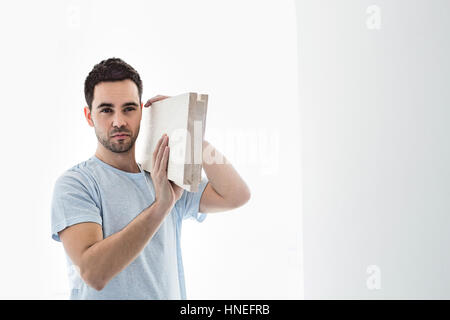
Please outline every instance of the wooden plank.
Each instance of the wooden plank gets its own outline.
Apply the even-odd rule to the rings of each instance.
[[[169,136],[169,141],[170,153],[168,165],[168,179],[190,192],[196,192],[201,179],[202,165],[202,144],[205,130],[208,95],[190,92],[172,97],[153,103],[151,107],[143,109],[140,131],[139,136],[136,142],[136,158],[146,171],[152,172],[152,154],[160,137],[165,133]]]

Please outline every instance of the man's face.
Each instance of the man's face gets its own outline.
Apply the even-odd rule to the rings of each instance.
[[[138,89],[136,85],[132,80],[126,80],[111,82],[102,82],[96,85],[94,89],[94,98],[92,104],[92,109],[89,117],[87,106],[85,109],[85,115],[90,125],[94,126],[96,135],[99,142],[107,149],[115,153],[123,153],[129,151],[134,145],[139,133],[141,117],[142,117],[142,106],[140,103]],[[113,137],[118,134],[123,134],[126,136],[119,136]]]

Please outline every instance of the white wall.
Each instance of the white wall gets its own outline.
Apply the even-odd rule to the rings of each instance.
[[[302,123],[303,202],[304,250],[304,290],[306,299],[450,299],[449,257],[450,227],[450,175],[449,112],[450,52],[449,1],[403,0],[302,0],[296,2],[299,36],[299,98]]]
[[[188,299],[257,299],[302,299],[300,188],[297,94],[297,52],[294,3],[289,1],[35,1],[11,1],[0,10],[2,45],[0,67],[2,71],[3,139],[1,163],[3,220],[0,226],[0,241],[2,245],[0,284],[0,298],[66,298],[68,285],[62,245],[50,239],[50,201],[54,181],[63,171],[88,158],[95,152],[96,138],[93,129],[88,126],[83,115],[84,100],[83,87],[84,80],[93,65],[104,59],[115,56],[124,59],[139,71],[144,84],[144,100],[158,94],[173,95],[189,91],[205,92],[210,95],[206,133],[206,138],[231,160],[252,189],[252,199],[246,206],[230,212],[210,215],[201,225],[191,220],[184,224],[182,238]]]

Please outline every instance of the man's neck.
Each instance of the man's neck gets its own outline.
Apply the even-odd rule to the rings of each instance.
[[[98,147],[95,156],[102,161],[120,170],[131,173],[139,173],[140,171],[135,159],[134,147],[127,152],[123,153],[115,153],[103,148]]]

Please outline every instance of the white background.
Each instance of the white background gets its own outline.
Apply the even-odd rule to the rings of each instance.
[[[297,108],[297,49],[294,1],[29,1],[9,2],[0,9],[0,24],[2,47],[0,64],[2,96],[2,130],[1,184],[2,198],[0,298],[67,299],[68,282],[62,244],[50,239],[50,204],[54,181],[64,171],[94,154],[97,142],[93,129],[89,127],[83,115],[84,99],[83,86],[85,78],[95,64],[110,57],[120,57],[137,69],[143,79],[145,100],[157,94],[174,95],[190,91],[210,94],[206,132],[206,138],[231,161],[250,187],[253,198],[243,207],[229,212],[212,214],[201,224],[187,220],[183,227],[182,242],[188,299],[299,299],[303,298],[300,209],[301,205],[300,174],[299,114]]]
[[[450,146],[449,142],[450,98],[450,27],[449,22],[450,2],[446,0],[340,0],[305,0],[297,2],[299,51],[299,103],[301,115],[303,182],[302,212],[304,243],[304,299],[450,299],[450,258],[449,254],[450,236]]]

